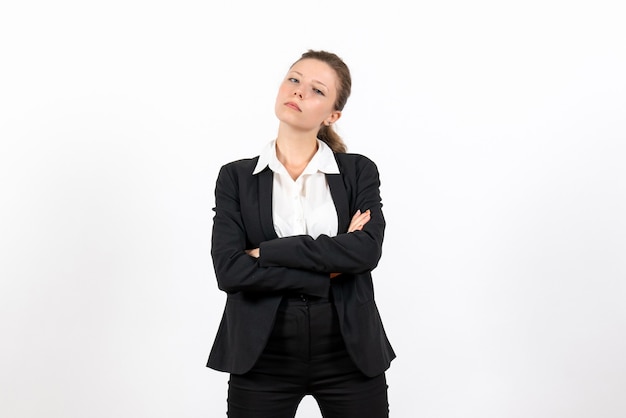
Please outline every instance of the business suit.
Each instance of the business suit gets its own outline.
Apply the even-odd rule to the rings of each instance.
[[[259,157],[237,161],[224,165],[219,172],[215,190],[216,201],[211,252],[219,288],[227,293],[226,307],[207,364],[211,368],[236,374],[244,374],[252,368],[266,345],[273,326],[276,313],[284,294],[303,294],[322,297],[332,296],[339,319],[340,328],[347,350],[358,369],[366,376],[377,376],[387,369],[395,354],[386,336],[374,299],[374,291],[370,272],[376,267],[381,256],[385,224],[379,190],[379,177],[375,163],[359,154],[334,154],[341,174],[326,174],[326,176],[337,213],[339,234],[334,237],[322,235],[315,239],[307,235],[279,238],[273,228],[272,211],[272,190],[273,172],[268,168],[255,175],[252,174]],[[359,231],[346,233],[352,216],[358,210],[371,210],[371,220]],[[243,250],[260,247],[260,257],[256,259],[247,255]],[[329,278],[331,272],[343,273],[334,279]]]

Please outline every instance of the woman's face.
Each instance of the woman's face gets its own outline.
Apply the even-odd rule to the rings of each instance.
[[[334,108],[337,95],[338,78],[334,70],[325,62],[314,59],[303,59],[292,66],[280,86],[275,105],[275,113],[280,121],[300,130],[317,132],[321,124],[327,124],[335,122],[342,113]]]

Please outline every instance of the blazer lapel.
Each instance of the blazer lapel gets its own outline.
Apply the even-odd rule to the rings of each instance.
[[[347,192],[344,186],[342,176],[341,174],[326,174],[326,178],[329,185],[330,190],[336,209],[338,216],[338,233],[346,232],[349,226],[350,220],[350,213],[349,202]]]
[[[258,197],[260,217],[262,229],[264,234],[268,240],[278,238],[273,225],[272,206],[273,174],[273,172],[268,168],[267,168],[258,174]]]

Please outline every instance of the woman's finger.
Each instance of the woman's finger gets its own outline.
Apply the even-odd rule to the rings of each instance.
[[[362,213],[359,211],[354,215],[352,219],[349,227],[348,232],[353,232],[358,230],[362,230],[363,226],[370,220],[371,216],[370,211],[368,210]]]

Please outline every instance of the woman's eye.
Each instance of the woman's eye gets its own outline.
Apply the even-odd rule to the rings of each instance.
[[[293,83],[297,83],[300,81],[297,79],[292,77],[288,79],[288,80]]]
[[[323,96],[325,95],[324,92],[323,92],[320,90],[315,88],[313,89],[316,94],[319,94]]]

